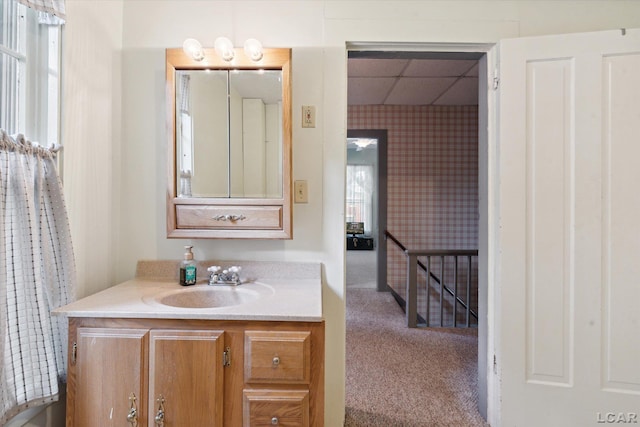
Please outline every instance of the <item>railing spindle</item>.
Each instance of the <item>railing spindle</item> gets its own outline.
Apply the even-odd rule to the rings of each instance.
[[[440,292],[440,327],[443,327],[444,324],[443,321],[444,314],[443,307],[444,283],[444,256],[441,256],[440,282],[441,287]]]
[[[458,298],[457,294],[458,288],[458,257],[457,255],[453,257],[454,259],[454,289],[453,312],[453,323],[454,327],[457,327],[457,314]]]
[[[469,255],[468,258],[467,284],[466,287],[466,326],[470,328],[470,310],[471,302],[470,298],[471,286],[472,260],[471,254]]]
[[[430,325],[430,291],[431,287],[430,284],[431,256],[427,256],[426,273],[426,317],[425,321],[428,328]]]

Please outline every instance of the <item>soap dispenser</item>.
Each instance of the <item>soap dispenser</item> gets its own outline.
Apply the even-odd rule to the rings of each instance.
[[[193,246],[185,246],[184,260],[181,262],[180,271],[180,285],[185,286],[194,285],[196,282],[196,263],[193,258],[193,254],[192,250]]]

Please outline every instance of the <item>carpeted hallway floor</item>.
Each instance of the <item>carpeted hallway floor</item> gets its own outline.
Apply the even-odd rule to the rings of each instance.
[[[370,427],[487,426],[477,409],[477,329],[450,329],[446,328],[410,329],[405,326],[404,313],[390,294],[377,292],[373,289],[347,287],[346,352],[346,414],[345,427]]]

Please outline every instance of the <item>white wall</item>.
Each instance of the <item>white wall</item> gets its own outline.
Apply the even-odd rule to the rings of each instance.
[[[324,264],[324,311],[326,319],[326,426],[340,426],[344,415],[345,294],[344,289],[344,179],[346,159],[346,42],[433,43],[437,42],[488,43],[510,37],[640,26],[640,1],[619,1],[301,1],[67,0],[68,21],[65,36],[64,102],[65,186],[76,254],[80,295],[87,295],[132,277],[137,259],[178,259],[185,243],[194,244],[196,258],[320,261]],[[167,240],[165,236],[166,144],[164,74],[164,48],[179,47],[186,37],[196,37],[207,47],[220,35],[227,35],[239,47],[246,38],[257,37],[267,47],[293,47],[293,179],[308,180],[309,204],[294,205],[294,239],[289,241]],[[316,105],[317,128],[301,129],[300,105]]]
[[[78,273],[78,297],[89,295],[114,284],[116,274],[115,263],[120,220],[118,206],[122,182],[120,178],[121,164],[120,160],[122,125],[121,99],[122,95],[121,74],[123,23],[123,1],[102,0],[90,1],[67,1],[68,20],[63,30],[62,129],[64,186]]]

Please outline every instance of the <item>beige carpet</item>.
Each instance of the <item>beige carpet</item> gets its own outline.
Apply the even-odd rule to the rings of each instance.
[[[408,329],[404,323],[404,314],[391,295],[370,289],[347,288],[346,355],[346,427],[372,427],[487,426],[477,410],[477,330],[440,328],[422,329]]]

